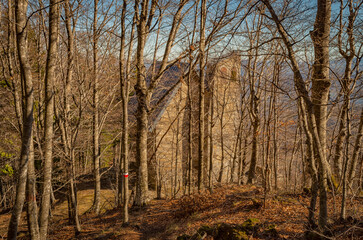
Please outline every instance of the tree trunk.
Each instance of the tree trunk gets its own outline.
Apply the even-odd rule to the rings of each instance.
[[[123,112],[122,119],[122,130],[123,128],[121,143],[121,162],[123,165],[120,170],[121,174],[122,174],[121,178],[123,181],[123,221],[126,225],[129,221],[128,209],[129,201],[129,186],[128,173],[129,169],[128,152],[129,148],[128,141],[129,132],[128,127],[128,111],[129,89],[129,75],[131,60],[131,52],[133,44],[134,25],[132,25],[132,29],[130,39],[130,43],[127,61],[126,62],[126,67],[124,63],[125,55],[125,32],[126,34],[125,24],[127,1],[123,0],[123,5],[121,21],[122,35],[121,41],[120,56],[120,83],[121,89],[122,111]]]
[[[204,121],[205,108],[204,104],[205,100],[205,69],[206,65],[205,48],[205,42],[206,44],[205,35],[205,25],[207,13],[206,8],[206,4],[207,0],[201,0],[200,28],[199,54],[200,56],[200,72],[199,95],[199,140],[198,163],[198,191],[201,191],[203,187],[204,181],[204,141],[205,130],[204,129],[205,126]]]
[[[34,161],[34,145],[33,140],[32,138],[30,143],[29,150],[28,169],[27,194],[27,209],[28,227],[30,234],[32,240],[39,240],[40,238],[39,233],[38,212],[38,208],[36,200],[36,179]]]
[[[346,132],[345,122],[346,110],[343,105],[340,115],[339,122],[339,128],[338,132],[337,141],[335,149],[335,155],[333,161],[333,167],[334,179],[338,180],[341,176],[342,164],[341,160],[342,162],[343,149],[344,139]],[[336,187],[338,186],[333,186]]]
[[[21,149],[19,161],[19,171],[17,175],[17,180],[15,200],[14,206],[13,208],[8,230],[8,239],[16,239],[18,228],[20,221],[21,213],[23,209],[27,181],[28,161],[30,147],[32,136],[33,114],[33,88],[31,68],[28,57],[27,38],[27,30],[26,26],[27,18],[26,14],[28,3],[26,0],[20,0],[15,2],[15,12],[17,41],[18,59],[19,57],[20,68],[24,89],[23,98],[25,101],[23,108],[23,120],[21,144]]]
[[[98,0],[94,0],[94,5],[93,28],[93,152],[94,174],[95,181],[94,198],[94,202],[92,207],[96,214],[100,214],[100,194],[101,190],[100,167],[100,152],[99,145],[100,147],[99,138],[100,133],[99,124],[99,106],[98,79],[97,75],[98,71],[97,63],[98,59],[98,45],[97,47],[99,37],[97,28],[98,12]]]
[[[193,171],[193,143],[193,126],[194,126],[192,121],[193,115],[193,108],[192,87],[192,71],[190,68],[189,72],[188,81],[188,91],[187,96],[189,104],[188,120],[188,169],[187,173],[188,181],[187,179],[188,187],[188,194],[189,196],[192,192],[192,179]],[[190,62],[191,64],[191,59]]]
[[[259,121],[259,117],[257,116],[258,112],[258,105],[257,100],[250,100],[255,103],[253,103],[253,111],[255,116],[252,124],[253,128],[252,140],[252,144],[251,157],[250,166],[249,170],[247,183],[250,184],[252,183],[255,177],[255,171],[257,163],[258,151],[258,141]],[[251,98],[258,98],[254,95],[252,95]]]
[[[347,184],[347,172],[349,161],[349,141],[351,133],[350,131],[350,127],[349,108],[349,99],[345,99],[345,103],[348,105],[344,108],[347,109],[345,117],[346,129],[346,136],[345,143],[346,141],[345,148],[345,159],[343,162],[342,182],[342,196],[341,207],[341,211],[340,215],[341,219],[345,219],[346,217],[346,204]],[[345,97],[348,98],[349,95]]]
[[[21,92],[19,88],[19,76],[16,72],[15,66],[15,62],[16,40],[16,30],[14,14],[14,6],[13,0],[8,0],[8,20],[9,18],[8,25],[8,47],[7,51],[9,78],[13,81],[9,84],[12,91],[14,102],[14,108],[16,116],[18,128],[21,137],[22,135],[22,123],[23,125],[21,100],[19,94]]]
[[[327,221],[328,214],[327,205],[327,192],[328,170],[329,166],[326,159],[326,134],[327,112],[327,106],[329,94],[330,83],[329,74],[329,52],[331,5],[331,0],[318,0],[318,6],[316,18],[314,25],[314,29],[311,35],[314,45],[315,61],[313,65],[312,88],[312,98],[313,110],[315,118],[318,135],[318,140],[320,143],[319,149],[322,155],[318,154],[317,157],[319,168],[318,167],[319,179],[319,225],[321,228],[325,228]]]
[[[52,170],[53,140],[54,97],[54,90],[55,74],[57,57],[56,57],[58,49],[58,35],[59,5],[58,0],[50,0],[49,21],[49,46],[47,58],[45,78],[45,134],[44,138],[45,142],[44,149],[43,188],[39,222],[40,226],[40,239],[46,239],[48,232],[48,226],[51,201],[50,199],[51,189]]]
[[[225,160],[224,161],[225,156],[224,151],[224,143],[223,128],[224,124],[223,123],[224,115],[225,105],[224,107],[225,97],[225,93],[224,91],[224,96],[222,106],[220,118],[220,135],[221,153],[221,164],[219,173],[218,182],[221,183],[223,179],[224,168],[224,164]]]
[[[314,29],[311,35],[313,41],[315,53],[315,61],[313,66],[312,89],[312,100],[310,98],[297,61],[289,37],[282,24],[268,0],[262,0],[271,14],[288,52],[288,56],[291,62],[291,66],[294,73],[294,80],[296,89],[299,96],[304,102],[300,102],[301,112],[307,119],[304,124],[313,141],[310,143],[314,145],[314,155],[312,161],[315,157],[319,166],[318,178],[320,199],[319,200],[320,209],[319,216],[319,226],[324,230],[327,220],[327,180],[330,168],[326,158],[326,132],[327,110],[327,103],[330,85],[329,74],[329,42],[330,24],[331,4],[331,0],[318,0],[318,7]]]
[[[211,91],[210,107],[210,111],[209,128],[209,145],[210,143],[209,150],[209,180],[208,178],[209,184],[209,189],[210,193],[213,193],[213,156],[214,152],[213,133],[213,125],[214,111],[214,90],[213,85]]]
[[[179,137],[180,131],[180,119],[181,118],[177,117],[176,124],[177,124],[176,128],[176,147],[174,172],[175,173],[174,176],[174,198],[175,198],[178,191],[177,189],[178,185],[178,179],[179,181],[178,174],[178,168],[180,153],[180,135]],[[180,89],[179,91],[179,95],[178,99],[179,103],[182,101],[182,93]],[[179,104],[178,104],[176,108],[177,113],[181,112],[180,111]]]
[[[235,143],[233,155],[232,162],[231,173],[230,180],[232,184],[235,180],[236,165],[238,164],[237,161],[237,156],[241,153],[238,151],[240,151],[239,147],[240,145],[242,130],[242,121],[240,121],[239,124],[237,132],[236,142]]]
[[[361,111],[359,126],[358,129],[358,134],[357,134],[354,146],[351,164],[350,165],[348,176],[348,182],[351,184],[354,179],[356,169],[359,155],[359,150],[361,146],[362,139],[363,133],[363,107]]]
[[[64,93],[64,131],[63,144],[66,156],[70,162],[68,170],[69,176],[69,195],[68,199],[70,200],[70,221],[75,225],[75,229],[76,235],[81,231],[81,228],[78,214],[77,193],[75,185],[75,165],[74,146],[70,122],[70,114],[71,108],[70,104],[71,92],[71,84],[73,75],[74,43],[74,33],[71,26],[71,6],[68,0],[66,0],[64,8],[65,12],[66,28],[68,37],[67,56],[67,72]]]
[[[137,42],[136,65],[137,70],[136,77],[136,81],[135,89],[138,101],[136,117],[137,118],[136,149],[136,158],[138,169],[137,179],[136,198],[134,204],[141,207],[147,204],[148,200],[147,198],[148,190],[148,178],[147,155],[148,110],[149,95],[146,83],[146,70],[144,64],[144,51],[147,35],[147,23],[148,1],[144,0],[141,3],[141,13],[139,7],[140,1],[135,1],[135,10],[137,25]]]

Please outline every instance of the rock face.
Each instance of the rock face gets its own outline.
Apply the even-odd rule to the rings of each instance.
[[[223,240],[248,240],[250,235],[259,235],[264,236],[269,238],[267,239],[278,239],[278,234],[276,229],[274,225],[262,226],[264,225],[260,224],[258,219],[254,218],[250,218],[240,225],[234,224],[221,223],[210,226],[204,226],[200,227],[196,233],[192,236],[184,234],[184,235],[178,237],[177,240],[200,240],[204,239]]]

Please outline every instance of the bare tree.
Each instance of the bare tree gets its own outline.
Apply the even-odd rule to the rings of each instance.
[[[313,41],[315,52],[315,57],[314,70],[312,78],[312,97],[310,98],[297,61],[291,40],[269,1],[265,0],[263,2],[269,11],[288,52],[288,55],[294,75],[294,81],[298,95],[302,100],[300,103],[301,112],[307,120],[304,122],[306,126],[305,128],[310,136],[312,149],[314,153],[311,158],[311,167],[314,168],[315,164],[314,160],[316,159],[318,168],[317,182],[319,191],[320,199],[319,226],[324,229],[326,225],[328,216],[327,207],[327,186],[329,166],[326,157],[326,136],[327,104],[330,84],[329,75],[329,42],[330,24],[331,4],[331,0],[318,0],[318,7],[314,27],[314,31],[311,32],[311,37]],[[314,208],[309,210],[314,211]]]
[[[65,22],[67,34],[67,62],[66,77],[64,85],[63,104],[64,111],[63,112],[62,117],[60,117],[60,127],[62,134],[62,139],[65,157],[67,164],[69,184],[68,189],[69,213],[69,221],[74,224],[76,232],[76,236],[81,230],[81,225],[80,225],[78,209],[77,204],[77,193],[75,183],[75,178],[76,174],[75,169],[75,155],[74,151],[75,145],[75,141],[78,134],[78,128],[72,130],[71,119],[71,100],[72,96],[71,89],[71,85],[73,81],[74,50],[74,27],[72,30],[72,9],[69,0],[66,0],[64,4],[65,16]],[[76,126],[80,124],[76,124]]]
[[[28,2],[26,0],[22,1],[17,1],[15,5],[16,32],[17,36],[16,40],[21,73],[24,89],[23,98],[24,96],[25,102],[23,109],[22,143],[19,164],[19,171],[17,179],[16,194],[15,202],[9,224],[8,233],[8,239],[16,239],[21,213],[24,205],[26,185],[27,181],[28,161],[32,136],[33,114],[33,91],[34,93],[31,69],[28,56],[27,26],[27,12]]]
[[[40,239],[46,239],[48,232],[48,226],[50,210],[50,200],[52,184],[51,185],[52,176],[53,140],[54,98],[54,88],[56,64],[57,60],[58,42],[59,16],[59,1],[57,0],[50,1],[49,20],[49,40],[45,79],[45,131],[44,140],[45,138],[44,152],[43,185],[42,198],[39,218],[40,230]]]
[[[147,146],[148,118],[149,106],[152,93],[163,75],[166,69],[175,64],[180,58],[173,61],[169,62],[169,57],[171,50],[174,45],[174,41],[182,20],[185,15],[182,11],[188,0],[180,0],[177,4],[177,9],[171,21],[171,26],[168,34],[164,52],[162,56],[162,60],[160,66],[155,73],[151,76],[149,87],[146,80],[146,70],[144,62],[144,51],[147,39],[154,17],[155,11],[157,7],[157,1],[137,0],[134,6],[135,10],[137,33],[136,67],[136,81],[135,90],[138,102],[136,115],[137,119],[136,159],[138,167],[136,200],[135,204],[139,206],[143,206],[147,204],[148,182]]]
[[[347,44],[344,50],[343,47],[342,39],[343,31],[343,16],[344,4],[342,0],[340,2],[339,26],[338,37],[338,46],[339,52],[345,61],[345,67],[343,79],[340,82],[343,94],[343,104],[339,120],[340,122],[335,155],[333,163],[335,175],[338,179],[341,175],[342,183],[342,193],[341,214],[341,218],[345,220],[346,214],[346,210],[345,206],[347,181],[350,182],[351,172],[347,175],[349,160],[349,141],[351,133],[350,122],[350,111],[351,105],[350,100],[351,94],[354,90],[355,84],[362,72],[358,72],[354,78],[352,77],[353,69],[357,69],[360,63],[360,59],[358,56],[353,66],[353,61],[356,56],[356,49],[354,37],[354,25],[359,9],[362,4],[355,4],[350,0],[347,3],[349,11],[348,22],[346,29],[347,37]],[[342,165],[343,147],[344,139],[345,141],[345,158]],[[349,171],[355,170],[355,158]]]
[[[199,92],[199,141],[198,164],[198,191],[202,190],[203,185],[204,181],[204,174],[203,176],[204,170],[204,156],[205,152],[204,147],[204,132],[205,134],[204,127],[204,106],[205,98],[204,94],[205,88],[205,72],[206,62],[205,47],[206,43],[205,34],[205,28],[207,15],[206,4],[207,0],[201,0],[200,26],[199,52],[200,75]]]
[[[263,15],[259,14],[255,16],[253,25],[257,24],[256,25],[257,30],[256,35],[253,35],[249,29],[248,23],[246,23],[247,28],[249,32],[250,42],[249,41],[250,49],[248,56],[248,63],[246,69],[248,76],[249,85],[250,91],[250,103],[249,110],[252,127],[252,148],[250,164],[248,175],[247,183],[252,183],[255,177],[255,173],[257,164],[259,149],[258,141],[260,128],[260,121],[259,110],[261,90],[260,88],[261,80],[261,75],[258,74],[258,70],[264,67],[258,66],[259,62],[258,58],[259,54],[259,49],[254,47],[259,45],[261,40],[260,37]]]
[[[93,53],[93,123],[93,155],[94,171],[95,183],[94,198],[94,202],[93,207],[96,214],[99,214],[100,210],[100,200],[101,188],[100,165],[100,149],[99,136],[100,132],[99,123],[99,95],[98,90],[99,86],[97,74],[98,72],[98,66],[97,62],[98,56],[98,50],[97,43],[98,45],[99,32],[97,27],[98,17],[98,0],[94,0],[93,31],[92,41]]]
[[[130,40],[127,57],[127,59],[125,62],[125,54],[126,46],[125,42],[126,38],[126,26],[125,26],[127,6],[127,1],[123,0],[123,5],[121,19],[121,36],[120,59],[120,79],[122,107],[122,124],[121,155],[121,161],[120,168],[121,166],[120,173],[123,169],[123,218],[124,224],[127,224],[129,220],[128,212],[129,198],[129,183],[128,179],[129,163],[129,156],[128,151],[129,147],[128,140],[129,136],[128,115],[128,108],[130,83],[129,78],[130,78],[131,56],[131,52],[133,47],[134,25],[134,18],[132,24],[132,29],[130,35]]]

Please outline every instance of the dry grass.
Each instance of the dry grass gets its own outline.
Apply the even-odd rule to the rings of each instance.
[[[63,225],[67,222],[68,214],[68,204],[66,200],[61,202],[56,202],[52,212],[51,228],[59,224]],[[90,189],[91,190],[83,190],[78,192],[78,208],[80,215],[84,214],[92,207],[93,201],[94,190]],[[105,190],[101,190],[101,214],[103,214],[109,210],[114,208],[114,191],[107,189],[103,189]],[[11,214],[10,212],[5,214],[0,215],[0,240],[6,237],[8,225],[10,218]],[[26,218],[26,214],[27,213],[23,212],[19,229],[20,232],[27,232]],[[20,239],[22,235],[26,238],[25,234],[21,233]]]
[[[262,189],[254,186],[242,186],[230,185],[215,189],[213,194],[206,192],[174,200],[153,200],[146,208],[139,210],[134,209],[130,211],[130,226],[122,227],[122,211],[118,209],[113,209],[114,195],[111,190],[102,190],[102,206],[101,215],[97,216],[91,213],[85,213],[91,206],[93,202],[93,190],[86,190],[80,191],[78,197],[81,216],[82,232],[76,239],[125,239],[129,240],[146,239],[176,239],[176,237],[185,233],[190,235],[203,225],[212,225],[217,223],[241,224],[249,218],[257,218],[264,225],[274,224],[281,239],[303,239],[308,211],[309,197],[305,196],[283,194],[277,197],[270,196],[266,201],[265,207],[261,206],[263,193]],[[363,204],[359,199],[348,202],[348,210],[347,214],[360,222],[331,224],[332,231],[340,237],[335,239],[359,239],[359,234],[363,234],[362,228]],[[74,239],[74,227],[68,224],[67,217],[67,202],[65,201],[55,206],[54,215],[51,221],[49,239]],[[329,203],[329,216],[336,219],[338,212],[340,198],[334,200],[330,198]],[[0,217],[0,234],[4,235],[10,215],[6,214]],[[353,231],[345,232],[352,226],[361,227],[354,229],[356,235],[352,235]],[[20,230],[26,230],[25,221]],[[254,235],[249,239],[260,239]]]

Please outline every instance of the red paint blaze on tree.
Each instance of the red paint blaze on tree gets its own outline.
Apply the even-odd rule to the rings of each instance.
[[[126,179],[129,175],[128,173],[124,173],[123,175]]]

